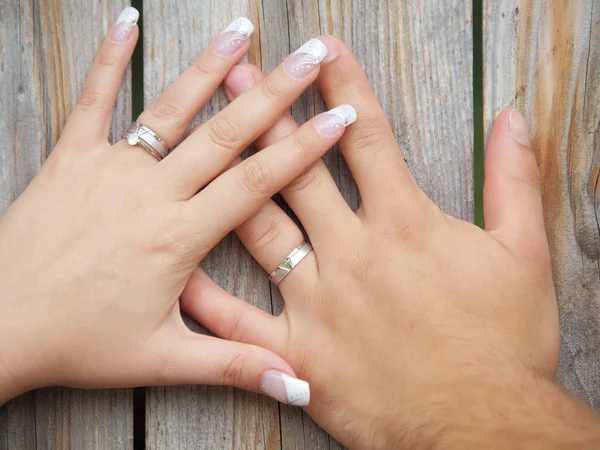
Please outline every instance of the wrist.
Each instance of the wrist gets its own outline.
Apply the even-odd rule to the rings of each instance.
[[[476,380],[467,384],[468,390],[462,390],[463,394],[441,409],[442,414],[438,415],[438,434],[434,435],[433,448],[447,449],[460,448],[486,448],[569,449],[600,448],[600,422],[596,413],[577,399],[561,385],[550,379],[524,372],[509,378],[495,378]]]
[[[19,395],[31,390],[46,385],[41,382],[45,372],[40,364],[44,351],[40,342],[31,342],[26,338],[31,334],[15,325],[24,322],[17,319],[8,322],[4,320],[0,323],[0,405]],[[5,314],[5,318],[10,316]]]

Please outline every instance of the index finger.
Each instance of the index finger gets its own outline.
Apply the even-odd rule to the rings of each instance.
[[[397,144],[392,130],[364,71],[348,47],[341,41],[336,39],[339,55],[329,63],[323,66],[317,81],[320,90],[328,106],[352,102],[360,119],[343,137],[340,142],[340,149],[357,184],[363,203],[364,210],[367,215],[371,208],[387,211],[391,193],[397,201],[398,192],[404,190],[414,190],[419,189],[410,173]]]
[[[72,136],[86,140],[93,139],[104,140],[108,139],[113,109],[123,78],[136,44],[138,36],[137,22],[140,14],[134,7],[127,7],[120,14],[103,43],[88,74],[81,94],[71,114],[63,132],[63,136]]]

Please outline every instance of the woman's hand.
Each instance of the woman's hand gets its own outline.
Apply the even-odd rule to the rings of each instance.
[[[182,294],[182,308],[219,336],[268,348],[286,359],[299,376],[310,381],[314,399],[306,411],[339,441],[353,448],[488,448],[490,440],[503,449],[544,436],[540,427],[557,437],[565,422],[589,424],[594,415],[583,410],[551,382],[557,368],[559,345],[557,309],[543,220],[539,174],[524,120],[517,110],[506,110],[498,117],[490,138],[486,159],[485,206],[486,231],[442,213],[417,186],[407,169],[388,123],[357,61],[340,41],[337,49],[331,49],[318,81],[328,106],[352,101],[360,118],[341,140],[341,150],[356,181],[363,202],[356,214],[347,205],[321,160],[283,190],[281,194],[303,224],[314,248],[279,285],[286,302],[284,312],[276,318],[222,291],[199,269]],[[244,245],[269,273],[303,240],[303,233],[273,201],[236,230]],[[247,65],[233,69],[224,83],[232,98],[263,78],[256,68]],[[298,129],[288,114],[257,141],[262,149]],[[544,423],[539,418],[552,415],[554,406],[566,417]],[[577,439],[590,434],[578,431]]]
[[[272,74],[185,139],[170,155],[160,162],[139,146],[130,146],[123,139],[114,145],[107,143],[113,105],[138,35],[136,9],[126,8],[103,45],[85,83],[82,94],[52,154],[37,177],[3,217],[0,226],[0,404],[16,394],[40,386],[110,387],[178,383],[229,384],[258,392],[263,382],[288,374],[291,385],[305,394],[300,404],[308,402],[308,385],[296,379],[289,365],[273,352],[254,346],[196,334],[188,330],[180,316],[178,298],[194,268],[215,244],[259,209],[273,195],[321,156],[343,133],[343,127],[330,132],[321,116],[234,168],[222,173],[246,146],[267,130],[316,77],[332,38],[315,39],[290,56]],[[247,19],[238,19],[212,42],[211,46],[138,119],[173,147],[182,137],[189,123],[210,98],[231,68],[247,53],[252,26]]]

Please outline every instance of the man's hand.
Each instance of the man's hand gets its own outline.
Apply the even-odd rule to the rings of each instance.
[[[356,213],[348,207],[323,163],[319,161],[281,193],[308,233],[314,249],[279,285],[286,302],[284,313],[275,318],[224,292],[200,271],[189,282],[182,296],[183,309],[220,336],[265,347],[284,357],[301,377],[311,382],[313,401],[306,411],[341,443],[353,448],[514,448],[531,445],[543,448],[597,447],[600,430],[597,417],[553,382],[559,355],[559,328],[548,246],[544,228],[538,167],[522,115],[514,109],[505,110],[497,118],[486,155],[485,207],[486,231],[444,214],[422,193],[411,176],[384,115],[358,62],[341,41],[336,51],[329,51],[318,80],[328,107],[352,101],[359,118],[342,139],[340,147],[360,191],[363,204]],[[268,273],[304,239],[301,231],[273,201],[236,230],[242,241]],[[234,68],[224,83],[233,98],[263,77],[256,68],[247,65]],[[257,142],[260,149],[294,131],[298,125],[287,114]]]

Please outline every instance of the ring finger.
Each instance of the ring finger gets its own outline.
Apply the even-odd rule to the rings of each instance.
[[[358,224],[358,219],[343,198],[323,161],[319,160],[300,177],[281,191],[283,197],[294,211],[304,226],[316,250],[326,243],[326,236],[321,232],[336,222],[351,223],[354,219]],[[260,211],[238,228],[236,232],[248,250],[264,269],[269,273],[295,248],[303,241],[303,234],[289,216],[273,201],[269,201]],[[226,93],[230,100],[240,95],[265,77],[259,69],[249,64],[234,67],[224,81]],[[287,111],[274,126],[257,139],[256,143],[259,150],[269,146],[295,131],[299,127]],[[315,254],[306,257],[313,260],[313,264],[302,263],[303,270],[296,270],[295,274],[302,274],[302,280],[316,273]]]
[[[147,127],[162,138],[168,148],[173,148],[183,136],[188,125],[206,104],[215,92],[230,69],[245,55],[249,48],[249,39],[254,29],[253,24],[246,18],[242,17],[235,20],[230,24],[214,39],[210,45],[184,73],[175,80],[140,116],[137,121]]]

